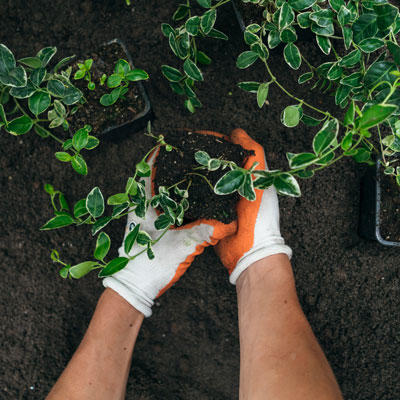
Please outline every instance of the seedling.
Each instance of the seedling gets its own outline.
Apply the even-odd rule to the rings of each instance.
[[[94,90],[96,86],[94,82],[92,81],[91,77],[91,73],[90,71],[93,63],[93,59],[86,59],[83,64],[81,63],[77,63],[77,65],[79,69],[75,72],[74,77],[75,80],[84,79],[89,82],[87,86],[89,90]]]
[[[111,93],[103,95],[100,100],[100,103],[105,106],[109,106],[115,103],[118,99],[123,98],[129,89],[129,83],[142,80],[145,80],[149,78],[148,74],[142,69],[132,69],[129,63],[123,59],[119,59],[115,66],[114,73],[107,78],[107,86],[113,89]]]

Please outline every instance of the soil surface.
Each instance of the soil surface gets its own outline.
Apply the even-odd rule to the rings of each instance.
[[[154,182],[156,194],[160,186],[170,187],[183,179],[188,179],[179,186],[182,190],[189,186],[189,207],[185,214],[185,222],[190,222],[200,218],[216,219],[227,224],[237,219],[236,204],[240,196],[236,193],[224,196],[219,196],[214,193],[204,177],[213,185],[228,171],[221,168],[215,171],[202,170],[194,170],[200,166],[195,160],[194,154],[200,150],[205,151],[213,158],[235,162],[238,166],[242,167],[249,153],[240,146],[211,135],[197,134],[192,131],[172,131],[165,134],[165,141],[177,149],[170,152],[165,151],[165,147],[161,147],[156,163],[156,174]],[[179,201],[179,197],[172,195],[174,200]],[[193,175],[193,172],[201,175]]]
[[[99,186],[106,197],[122,191],[136,164],[151,146],[152,140],[139,132],[116,140],[112,138],[102,140],[99,147],[85,155],[90,173],[83,178],[53,156],[60,145],[32,134],[16,137],[0,132],[0,179],[1,183],[0,258],[2,271],[0,297],[1,320],[0,329],[0,399],[43,399],[75,351],[86,329],[103,286],[94,273],[78,281],[65,281],[58,276],[58,268],[49,258],[51,249],[58,249],[63,259],[75,263],[92,254],[95,243],[88,227],[39,232],[39,227],[52,216],[51,205],[42,185],[47,183],[64,192],[71,203],[83,197],[95,186]],[[346,400],[391,400],[400,398],[400,315],[400,253],[398,248],[385,247],[358,237],[359,185],[366,168],[347,158],[301,183],[302,198],[280,197],[281,233],[293,250],[292,264],[302,307],[336,375]],[[282,110],[293,102],[271,85],[267,106],[259,110],[254,94],[244,92],[237,87],[239,81],[265,81],[267,77],[262,62],[256,62],[247,70],[235,69],[236,57],[247,49],[230,3],[218,10],[217,28],[229,35],[229,41],[199,40],[197,46],[213,59],[213,64],[203,68],[205,82],[197,85],[203,107],[193,115],[184,110],[182,97],[175,96],[161,73],[162,63],[181,68],[181,62],[172,54],[160,28],[161,22],[168,22],[181,1],[157,2],[137,0],[128,8],[123,0],[51,1],[0,0],[3,29],[0,38],[20,58],[34,54],[45,46],[57,45],[60,57],[83,53],[117,36],[124,40],[138,68],[146,69],[151,79],[144,83],[150,97],[154,114],[153,132],[188,127],[213,130],[228,134],[236,127],[243,128],[265,148],[267,161],[270,169],[286,167],[285,152],[310,151],[316,129],[301,125],[295,129],[287,129],[279,122]],[[152,317],[145,320],[136,344],[126,398],[135,400],[182,399],[232,400],[238,398],[239,374],[239,347],[236,293],[212,248],[207,247],[176,285],[156,301]],[[271,52],[270,65],[280,81],[291,90],[295,88],[298,74],[287,68],[281,54]],[[295,94],[337,115],[332,97],[320,94],[305,83]],[[122,242],[125,222],[121,220],[105,229],[114,242],[113,253]],[[309,46],[307,57],[321,63],[321,51]]]
[[[400,188],[397,184],[394,177],[385,175],[382,172],[381,181],[381,198],[380,221],[380,232],[383,239],[394,242],[400,242]]]
[[[77,63],[84,63],[85,60],[92,59],[93,63],[90,71],[91,75],[91,80],[96,86],[95,90],[88,90],[88,81],[84,79],[76,80],[72,79],[73,84],[82,91],[84,97],[87,101],[84,106],[78,108],[77,112],[67,119],[70,124],[70,132],[73,133],[87,124],[91,125],[93,129],[92,134],[96,136],[100,135],[106,129],[118,126],[131,121],[144,109],[144,100],[140,94],[138,84],[134,82],[130,82],[128,92],[114,104],[106,107],[100,104],[100,99],[103,95],[111,92],[106,83],[100,85],[100,80],[103,74],[109,76],[114,73],[114,68],[116,63],[119,59],[123,59],[127,60],[127,56],[120,44],[116,43],[110,43],[112,44],[99,46],[95,51],[86,53],[85,55],[78,57],[72,66],[72,78],[78,69]]]

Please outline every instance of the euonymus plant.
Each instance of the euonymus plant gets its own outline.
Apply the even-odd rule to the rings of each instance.
[[[172,146],[167,144],[162,135],[154,136],[149,129],[149,135],[156,139],[157,143],[143,158],[136,166],[133,176],[128,178],[124,191],[111,196],[107,200],[107,205],[111,207],[107,211],[102,191],[97,187],[93,188],[87,196],[76,203],[73,207],[69,206],[63,194],[55,189],[50,185],[46,185],[45,189],[50,196],[55,216],[46,223],[41,229],[46,230],[61,228],[71,225],[92,225],[92,235],[99,233],[93,255],[93,260],[85,261],[76,265],[67,264],[61,261],[57,251],[53,250],[50,256],[53,260],[63,265],[60,274],[63,278],[71,277],[77,279],[82,277],[92,270],[99,269],[99,277],[105,277],[113,274],[125,267],[130,260],[145,252],[150,259],[155,258],[151,247],[159,241],[172,225],[180,226],[183,222],[184,212],[189,208],[188,191],[191,183],[190,179],[185,179],[168,188],[160,186],[158,194],[150,197],[146,196],[144,177],[149,177],[151,173],[150,165],[146,161],[149,155],[162,145],[168,151],[175,150]],[[160,213],[154,224],[156,229],[161,232],[158,237],[151,237],[148,233],[140,229],[140,223],[129,233],[124,242],[125,253],[130,253],[135,242],[144,249],[131,256],[114,258],[106,260],[110,248],[111,240],[107,234],[100,231],[113,220],[123,217],[130,213],[135,213],[139,218],[144,218],[150,205],[159,209]],[[172,189],[180,200],[176,201],[172,199],[170,194]],[[178,187],[186,181],[186,187]]]
[[[51,71],[47,66],[57,51],[56,47],[47,47],[42,49],[33,57],[23,58],[17,61],[11,51],[4,44],[0,44],[0,128],[13,135],[22,135],[33,131],[43,138],[51,137],[61,145],[63,151],[55,152],[56,157],[61,161],[70,163],[75,171],[82,175],[88,174],[87,165],[81,153],[82,150],[91,150],[99,144],[99,140],[89,134],[92,128],[89,124],[74,132],[70,132],[72,139],[63,140],[54,132],[56,128],[62,127],[65,131],[69,130],[68,118],[74,114],[79,108],[85,106],[86,100],[80,90],[74,86],[71,80],[72,66],[61,69],[71,63],[75,56],[67,57],[58,62]],[[129,82],[148,79],[147,73],[139,69],[132,70],[128,62],[121,59],[116,63],[115,73],[109,76],[107,82],[109,87],[116,88],[110,93],[101,97],[101,104],[109,106],[114,103],[128,91]],[[72,79],[84,79],[88,81],[88,89],[93,90],[97,87],[91,78],[92,59],[88,59],[82,64],[78,62],[78,68]],[[100,79],[100,84],[104,84],[107,78],[104,74]]]
[[[283,180],[294,189],[284,194],[296,196],[300,194],[295,178],[311,178],[315,172],[332,164],[343,157],[352,157],[356,162],[372,164],[375,155],[381,157],[386,174],[395,176],[400,186],[400,167],[395,154],[400,151],[400,125],[399,121],[400,107],[400,47],[397,41],[400,25],[399,9],[386,0],[242,0],[243,3],[251,3],[260,10],[260,21],[247,26],[244,33],[244,41],[250,48],[238,56],[237,67],[244,70],[257,61],[263,62],[266,70],[266,79],[262,82],[240,82],[239,87],[256,95],[258,104],[261,109],[266,102],[270,85],[275,85],[294,101],[282,111],[282,124],[293,129],[300,123],[319,128],[316,133],[310,151],[298,154],[286,153],[290,168],[287,172],[277,170],[265,172],[265,178],[269,177],[270,183]],[[196,51],[194,39],[190,32],[193,18],[190,0],[184,5],[180,5],[173,19],[187,19],[177,29],[163,23],[162,30],[169,38],[171,48],[184,62],[184,66],[193,61],[198,68],[184,69],[184,73],[163,65],[163,71],[175,92],[189,96],[185,106],[191,111],[195,110],[187,104],[194,94],[185,87],[192,87],[193,77],[188,72],[199,69],[197,65],[200,61],[193,58]],[[298,85],[313,81],[312,88],[334,97],[339,110],[346,109],[344,117],[336,116],[296,96],[289,88],[285,88],[271,69],[269,63],[269,51],[282,44],[283,56],[288,65],[296,71],[303,63],[309,70],[298,77]],[[302,55],[296,43],[300,30],[310,30],[315,37],[315,43],[328,59],[320,65],[314,65]],[[209,10],[200,17],[200,25],[208,12],[214,15],[211,26],[215,23],[216,7],[228,1],[220,2],[197,0],[197,4]],[[176,38],[185,45],[186,51],[176,52]]]

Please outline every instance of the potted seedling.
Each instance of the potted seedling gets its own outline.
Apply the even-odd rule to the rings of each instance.
[[[49,68],[49,64],[58,50],[54,47],[48,47],[41,50],[33,57],[25,57],[17,61],[12,51],[0,43],[0,129],[18,137],[32,131],[44,138],[50,138],[58,142],[61,146],[60,150],[54,154],[60,161],[69,163],[78,174],[87,175],[88,168],[81,152],[94,149],[99,143],[98,135],[114,128],[126,127],[149,117],[150,104],[140,81],[149,77],[145,71],[133,68],[129,55],[122,51],[124,45],[117,41],[111,41],[108,48],[114,58],[110,62],[115,64],[103,68],[110,74],[102,73],[97,84],[97,70],[92,59],[86,59],[82,64],[73,56],[62,59],[53,68]],[[118,56],[128,57],[129,62]],[[125,115],[125,120],[117,119]],[[95,109],[100,116],[95,114]]]
[[[229,142],[221,135],[213,135],[191,131],[176,130],[165,135],[153,135],[149,129],[148,135],[152,136],[157,142],[136,166],[134,174],[128,178],[123,192],[110,196],[105,203],[100,187],[94,187],[87,196],[77,201],[73,207],[69,206],[64,195],[48,184],[45,188],[50,196],[55,215],[40,229],[49,230],[72,225],[92,225],[92,235],[98,235],[92,259],[75,264],[64,262],[57,251],[53,250],[51,254],[52,259],[62,265],[60,275],[64,278],[70,277],[77,279],[94,270],[99,270],[99,277],[106,277],[124,268],[130,260],[145,252],[151,260],[154,256],[152,246],[160,240],[167,230],[201,218],[218,220],[227,224],[236,219],[236,204],[241,196],[252,202],[256,199],[255,189],[265,189],[273,185],[279,193],[294,196],[300,196],[300,188],[291,175],[274,171],[258,170],[256,161],[247,169],[243,167],[247,159],[254,152],[243,149],[240,145]],[[108,253],[110,248],[111,239],[103,229],[114,220],[125,216],[131,212],[144,219],[149,206],[156,208],[159,214],[153,225],[159,233],[156,237],[152,237],[138,225],[126,237],[124,244],[126,254],[130,253],[135,243],[139,246],[139,250],[127,257],[110,258]],[[159,151],[154,165],[156,173],[152,178],[153,183],[151,195],[146,194],[146,182],[143,178],[151,176],[151,167],[146,161],[154,151]],[[106,211],[106,202],[110,209]]]
[[[93,128],[93,135],[98,136],[108,133],[117,132],[135,131],[145,126],[150,116],[150,103],[141,81],[148,79],[148,75],[145,71],[135,68],[131,57],[124,43],[117,38],[102,45],[95,50],[83,56],[75,58],[72,64],[72,79],[77,88],[83,93],[86,102],[78,105],[69,122],[72,129],[89,123]]]
[[[393,153],[397,151],[398,135],[396,126],[400,113],[400,47],[397,40],[400,29],[399,8],[385,0],[354,1],[334,0],[325,1],[307,0],[241,0],[248,10],[254,9],[244,29],[244,41],[250,48],[238,55],[236,66],[244,71],[256,62],[261,62],[265,66],[266,78],[262,82],[244,81],[238,84],[241,89],[256,95],[257,104],[261,108],[265,107],[271,85],[278,87],[294,103],[282,110],[281,121],[288,128],[295,128],[301,123],[317,130],[309,151],[297,154],[286,152],[289,168],[286,172],[277,170],[277,174],[284,173],[296,178],[310,178],[318,171],[329,166],[344,157],[352,157],[356,162],[374,165],[375,158],[381,158],[385,173],[400,185],[399,170],[395,165]],[[272,71],[269,61],[271,49],[281,49],[284,59],[290,68],[299,72],[297,85],[307,84],[324,95],[334,97],[337,109],[334,115],[296,95],[295,85],[289,88],[281,84],[279,74]],[[168,31],[171,49],[176,41],[184,42],[185,35],[191,36],[192,21],[195,17],[191,5],[178,8],[182,23],[176,28],[161,26],[165,35]],[[316,66],[302,54],[296,43],[301,31],[308,32],[314,42],[306,45],[317,47],[326,60]],[[185,84],[193,68],[183,73],[164,67],[163,72],[174,88]],[[216,7],[226,2],[214,2],[210,1],[197,1],[207,11],[198,17],[204,26],[208,20],[208,15],[212,15],[212,25],[216,18]],[[185,60],[192,58],[196,44],[191,39]],[[399,193],[394,191],[393,197]]]

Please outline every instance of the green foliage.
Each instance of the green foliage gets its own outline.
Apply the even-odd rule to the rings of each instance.
[[[113,90],[108,94],[103,95],[100,99],[100,103],[104,106],[110,106],[117,102],[121,98],[122,100],[129,89],[129,83],[142,80],[145,80],[149,78],[148,74],[142,69],[132,69],[130,64],[125,59],[121,59],[117,61],[114,69],[114,73],[110,75],[107,79],[107,86]]]
[[[217,8],[230,1],[223,0],[212,4],[213,0],[198,0],[195,2],[205,10],[198,15],[193,15],[192,5],[190,1],[185,4],[180,4],[173,16],[174,22],[181,21],[180,25],[174,28],[168,23],[161,24],[161,31],[168,40],[171,49],[175,56],[183,61],[182,71],[174,67],[167,65],[162,65],[161,70],[163,75],[170,83],[171,88],[176,94],[184,96],[184,105],[187,110],[192,113],[198,108],[202,106],[201,102],[196,94],[196,83],[204,80],[203,72],[200,65],[209,65],[212,61],[210,57],[203,51],[199,50],[197,40],[206,37],[224,40],[229,39],[224,33],[214,28],[217,17]]]
[[[93,63],[93,59],[88,59],[83,62],[85,63],[77,63],[77,65],[79,69],[75,72],[74,77],[75,80],[84,79],[89,82],[87,86],[89,90],[94,90],[96,86],[91,77],[91,73],[90,71]]]

